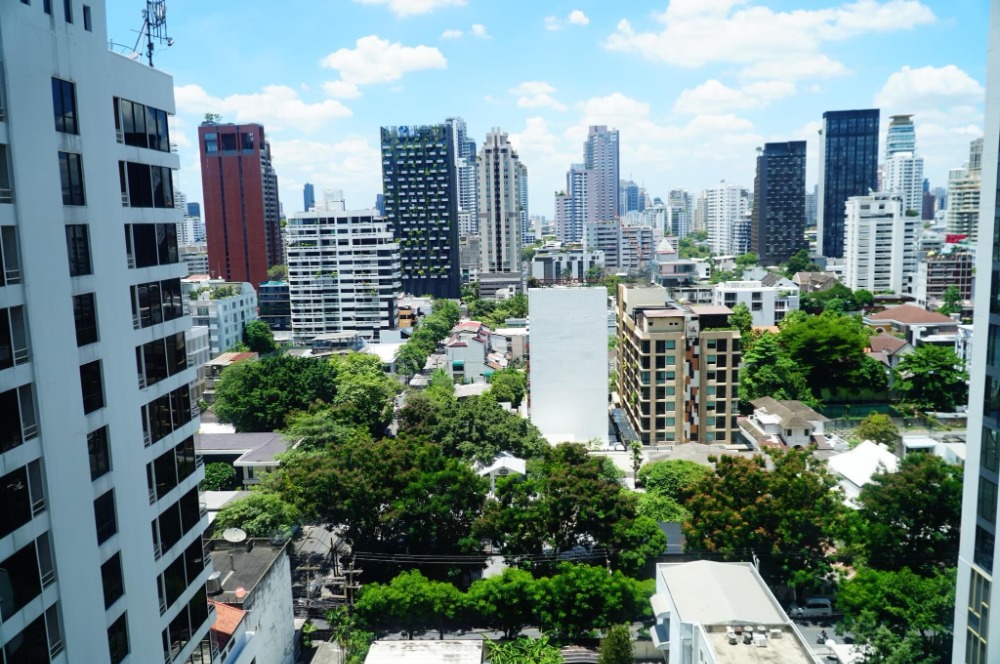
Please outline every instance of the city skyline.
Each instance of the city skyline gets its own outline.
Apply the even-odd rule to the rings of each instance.
[[[660,196],[677,187],[698,191],[723,179],[750,187],[754,173],[755,148],[768,141],[807,140],[808,144],[807,188],[817,182],[816,134],[823,111],[880,107],[883,137],[889,114],[912,113],[931,186],[944,186],[949,169],[962,166],[969,141],[981,134],[986,5],[908,0],[866,1],[796,11],[788,2],[636,3],[625,10],[586,1],[560,8],[498,7],[476,0],[364,2],[337,1],[325,7],[308,6],[311,20],[302,22],[299,10],[274,17],[265,2],[241,4],[240,43],[260,32],[259,47],[250,57],[226,38],[232,11],[175,0],[169,12],[173,48],[157,50],[156,65],[175,76],[179,113],[173,135],[182,160],[178,186],[196,200],[200,192],[194,131],[205,112],[219,112],[227,123],[259,121],[269,128],[286,214],[299,209],[303,183],[346,190],[350,208],[373,206],[380,187],[378,128],[383,125],[433,123],[459,115],[469,123],[469,136],[480,142],[491,126],[504,126],[530,173],[531,213],[554,217],[552,192],[561,188],[566,168],[575,161],[589,124],[605,124],[621,131],[621,174]],[[132,44],[137,14],[116,10],[109,15],[111,40]],[[751,34],[760,23],[787,26],[797,39],[788,43],[764,42]],[[281,49],[266,45],[273,34],[296,33],[298,49]],[[709,39],[699,36],[697,22],[709,17],[714,27]],[[681,28],[688,37],[672,50],[664,47]],[[774,66],[792,52],[797,67]],[[349,30],[318,32],[334,21]],[[209,75],[222,67],[227,77]]]

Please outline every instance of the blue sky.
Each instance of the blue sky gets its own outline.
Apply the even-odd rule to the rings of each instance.
[[[552,216],[552,192],[562,187],[569,163],[580,160],[587,124],[607,124],[620,129],[622,173],[645,185],[653,197],[680,186],[696,192],[723,179],[752,187],[756,147],[770,140],[809,140],[809,186],[816,181],[816,133],[823,110],[876,107],[883,110],[883,133],[891,113],[915,113],[918,148],[933,186],[944,186],[948,168],[962,166],[971,140],[981,135],[988,6],[983,0],[882,0],[786,2],[774,0],[571,0],[239,0],[169,0],[168,26],[176,45],[157,51],[156,66],[174,75],[178,108],[173,137],[181,152],[179,186],[191,200],[202,200],[195,130],[205,112],[218,112],[225,121],[263,122],[271,142],[285,212],[302,210],[302,183],[345,190],[349,208],[370,207],[380,189],[379,126],[438,122],[449,116],[462,116],[478,143],[492,126],[505,129],[529,170],[530,213]],[[131,45],[140,22],[137,0],[109,2],[109,39]]]

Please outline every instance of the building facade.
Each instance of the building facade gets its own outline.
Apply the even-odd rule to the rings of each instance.
[[[921,224],[919,217],[903,213],[901,198],[887,193],[875,193],[868,196],[854,196],[847,200],[845,217],[846,221],[844,247],[844,285],[853,290],[864,289],[874,293],[902,293],[909,276],[916,273],[917,265],[918,232]]]
[[[172,182],[180,160],[171,150],[167,120],[175,111],[173,79],[166,73],[108,50],[106,2],[99,0],[58,2],[0,2],[0,52],[5,78],[0,83],[0,361],[0,604],[0,659],[9,662],[212,662],[213,648],[209,634],[213,619],[204,586],[211,569],[202,556],[202,536],[208,521],[199,508],[198,484],[205,475],[192,444],[200,419],[188,387],[197,375],[185,352],[185,333],[192,325],[183,308],[180,279],[186,271],[178,256],[175,229],[183,211],[174,207]]]
[[[551,443],[601,441],[606,446],[608,439],[607,292],[604,287],[529,289],[531,360],[529,380],[529,412],[531,421]]]
[[[583,164],[573,164],[567,173],[565,191],[555,193],[556,231],[558,240],[562,242],[580,242],[583,238],[584,227],[587,217],[587,198],[588,182],[587,171]]]
[[[737,222],[749,208],[749,199],[748,194],[744,188],[736,184],[723,182],[719,185],[708,189],[702,192],[703,204],[703,219],[704,227],[708,234],[709,245],[713,253],[717,255],[732,255],[732,247],[734,226]]]
[[[900,197],[904,213],[913,210],[922,216],[924,195],[923,188],[924,183],[923,170],[924,163],[923,159],[912,152],[897,152],[885,161],[883,172],[881,191],[893,194]]]
[[[887,161],[898,153],[916,153],[915,127],[912,119],[913,115],[893,115],[890,119],[890,123],[887,129],[887,137],[885,149],[885,157]]]
[[[823,114],[820,145],[819,166],[819,181],[817,207],[817,251],[826,258],[840,258],[844,256],[844,225],[845,205],[848,197],[867,195],[878,188],[877,174],[878,170],[879,109],[829,111]]]
[[[668,443],[734,443],[738,437],[738,377],[741,358],[740,332],[727,328],[731,309],[714,305],[666,306],[666,292],[662,286],[629,287],[623,284],[618,287],[618,344],[619,354],[617,384],[618,399],[629,424],[644,445]],[[533,363],[537,352],[533,346]]]
[[[604,253],[605,269],[610,273],[616,273],[623,269],[622,257],[623,231],[620,221],[614,219],[605,221],[588,221],[584,226],[583,244],[589,251],[600,251]]]
[[[936,309],[943,304],[945,292],[953,285],[957,288],[961,302],[968,303],[972,301],[975,271],[975,255],[968,247],[952,244],[946,244],[940,250],[932,252],[920,259],[915,276],[913,277],[911,290],[917,305],[926,309]]]
[[[947,199],[947,228],[949,233],[965,235],[971,240],[977,240],[980,217],[980,204],[982,185],[982,168],[983,138],[973,140],[970,146],[970,158],[963,168],[950,170],[948,176]]]
[[[194,325],[209,327],[210,347],[212,357],[229,350],[243,342],[243,334],[246,323],[257,319],[257,296],[253,286],[247,283],[228,282],[201,278],[183,280],[184,297]]]
[[[588,270],[605,270],[605,257],[603,251],[597,250],[591,250],[579,243],[568,243],[554,242],[546,244],[535,252],[532,258],[530,269],[530,276],[534,279],[549,283],[554,283],[562,281],[584,281]]]
[[[619,218],[618,212],[620,179],[619,156],[619,132],[606,126],[590,126],[584,146],[584,166],[587,172],[586,213],[586,221],[608,221]]]
[[[270,146],[265,137],[264,127],[259,124],[221,124],[205,121],[199,127],[198,132],[207,238],[209,254],[209,271],[212,277],[229,281],[256,284],[266,281],[268,267],[282,263],[283,255],[281,241],[277,177],[271,165]]]
[[[446,118],[446,124],[452,127],[453,152],[455,163],[458,193],[458,224],[460,237],[479,235],[478,218],[478,208],[479,192],[477,182],[477,149],[475,140],[468,135],[467,127],[465,121],[461,118]]]
[[[622,239],[620,255],[621,259],[621,269],[630,273],[634,273],[645,269],[649,269],[655,256],[656,245],[654,228],[650,226],[626,226],[622,228]]]
[[[494,128],[487,136],[477,160],[479,195],[479,221],[481,261],[479,270],[484,273],[521,273],[521,242],[523,231],[522,209],[520,203],[521,166],[517,153],[509,143],[507,133]]]
[[[305,183],[303,190],[303,199],[304,211],[308,212],[315,207],[315,192],[314,185],[310,183]]]
[[[381,131],[382,166],[386,218],[399,246],[402,284],[404,292],[417,296],[428,295],[439,298],[458,299],[461,293],[461,273],[459,259],[458,198],[459,193],[454,148],[454,128],[446,124],[417,126],[383,127]]]
[[[766,143],[757,158],[757,169],[754,187],[750,241],[750,251],[757,254],[762,265],[775,265],[785,262],[798,251],[809,247],[805,238],[806,215],[805,204],[806,166],[806,141],[791,141],[779,143]],[[736,256],[741,252],[731,252]]]
[[[983,229],[976,252],[978,280],[976,288],[970,386],[960,546],[958,559],[955,610],[953,662],[979,664],[1000,661],[1000,613],[989,609],[1000,604],[999,586],[993,583],[997,553],[997,530],[1000,454],[1000,359],[997,342],[1000,330],[995,314],[1000,312],[996,295],[1000,290],[1000,243],[995,235],[1000,223],[997,194],[1000,127],[1000,14],[994,2],[990,20],[986,89],[985,140],[981,153],[982,195],[979,222]]]
[[[397,301],[402,288],[399,245],[385,219],[377,216],[376,211],[323,211],[292,214],[286,224],[288,281],[293,337],[297,343],[307,343],[317,336],[330,333],[354,331],[373,341],[379,340],[381,330],[397,329]]]
[[[287,281],[272,281],[260,283],[258,289],[259,319],[267,323],[272,330],[291,330],[291,312],[290,289]]]
[[[678,238],[684,238],[694,227],[694,220],[695,204],[694,197],[689,191],[679,189],[669,191],[666,205],[669,211],[669,222],[670,234]]]
[[[778,324],[788,313],[799,309],[799,287],[790,281],[774,286],[768,286],[760,281],[750,281],[727,281],[715,285],[713,293],[713,304],[727,307],[731,309],[738,304],[745,304],[751,312],[754,326],[773,326]]]

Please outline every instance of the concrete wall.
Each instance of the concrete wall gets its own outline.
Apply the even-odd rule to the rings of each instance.
[[[585,442],[596,438],[606,445],[608,440],[607,293],[603,288],[554,288],[529,290],[530,325],[532,350],[529,376],[530,418],[551,443],[567,441]]]

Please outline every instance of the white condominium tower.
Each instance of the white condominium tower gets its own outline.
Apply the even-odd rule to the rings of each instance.
[[[174,111],[174,85],[170,75],[108,50],[105,0],[6,0],[0,4],[0,55],[5,79],[0,82],[0,476],[0,650],[6,663],[212,662],[210,631],[214,618],[204,587],[209,572],[201,539],[208,520],[199,503],[198,484],[205,474],[192,440],[200,421],[188,388],[197,375],[187,358],[184,333],[192,324],[183,307],[180,280],[187,272],[178,255],[176,226],[183,213],[174,207],[173,176],[180,159],[171,151],[167,120]]]
[[[883,169],[881,190],[901,197],[903,211],[914,210],[921,213],[923,201],[923,158],[916,155],[916,141],[912,115],[894,115],[891,120],[887,133],[886,150],[886,158]]]
[[[486,137],[477,161],[479,190],[479,225],[481,241],[481,272],[494,273],[521,273],[521,244],[522,224],[520,205],[522,168],[517,154],[509,142],[507,133],[494,128]]]
[[[285,234],[292,331],[297,342],[308,342],[322,334],[353,331],[370,340],[379,340],[381,330],[395,329],[397,322],[396,302],[401,290],[400,244],[396,241],[386,219],[378,216],[376,210],[348,211],[333,209],[296,213],[288,217]]]
[[[451,125],[453,129],[452,139],[454,144],[454,154],[458,192],[458,223],[459,233],[462,237],[479,234],[477,207],[478,198],[476,161],[477,153],[475,140],[468,136],[466,122],[461,118],[446,118],[446,124]]]
[[[980,200],[982,192],[982,174],[984,139],[979,137],[970,143],[970,159],[962,168],[949,170],[947,193],[947,233],[967,235],[972,240],[977,239],[980,220]]]
[[[892,292],[901,294],[907,275],[917,273],[917,236],[921,222],[919,216],[904,214],[900,197],[886,193],[875,193],[870,195],[849,197],[845,205],[844,273],[844,284],[853,290],[864,289],[876,293]]]
[[[735,223],[750,209],[748,192],[740,185],[722,182],[717,186],[706,190],[701,194],[704,198],[704,227],[708,234],[708,241],[714,255],[727,255],[731,253],[733,248],[733,233]]]
[[[619,131],[605,126],[589,126],[587,139],[584,145],[584,165],[587,171],[587,222],[609,221],[618,218],[620,178],[619,155]]]

